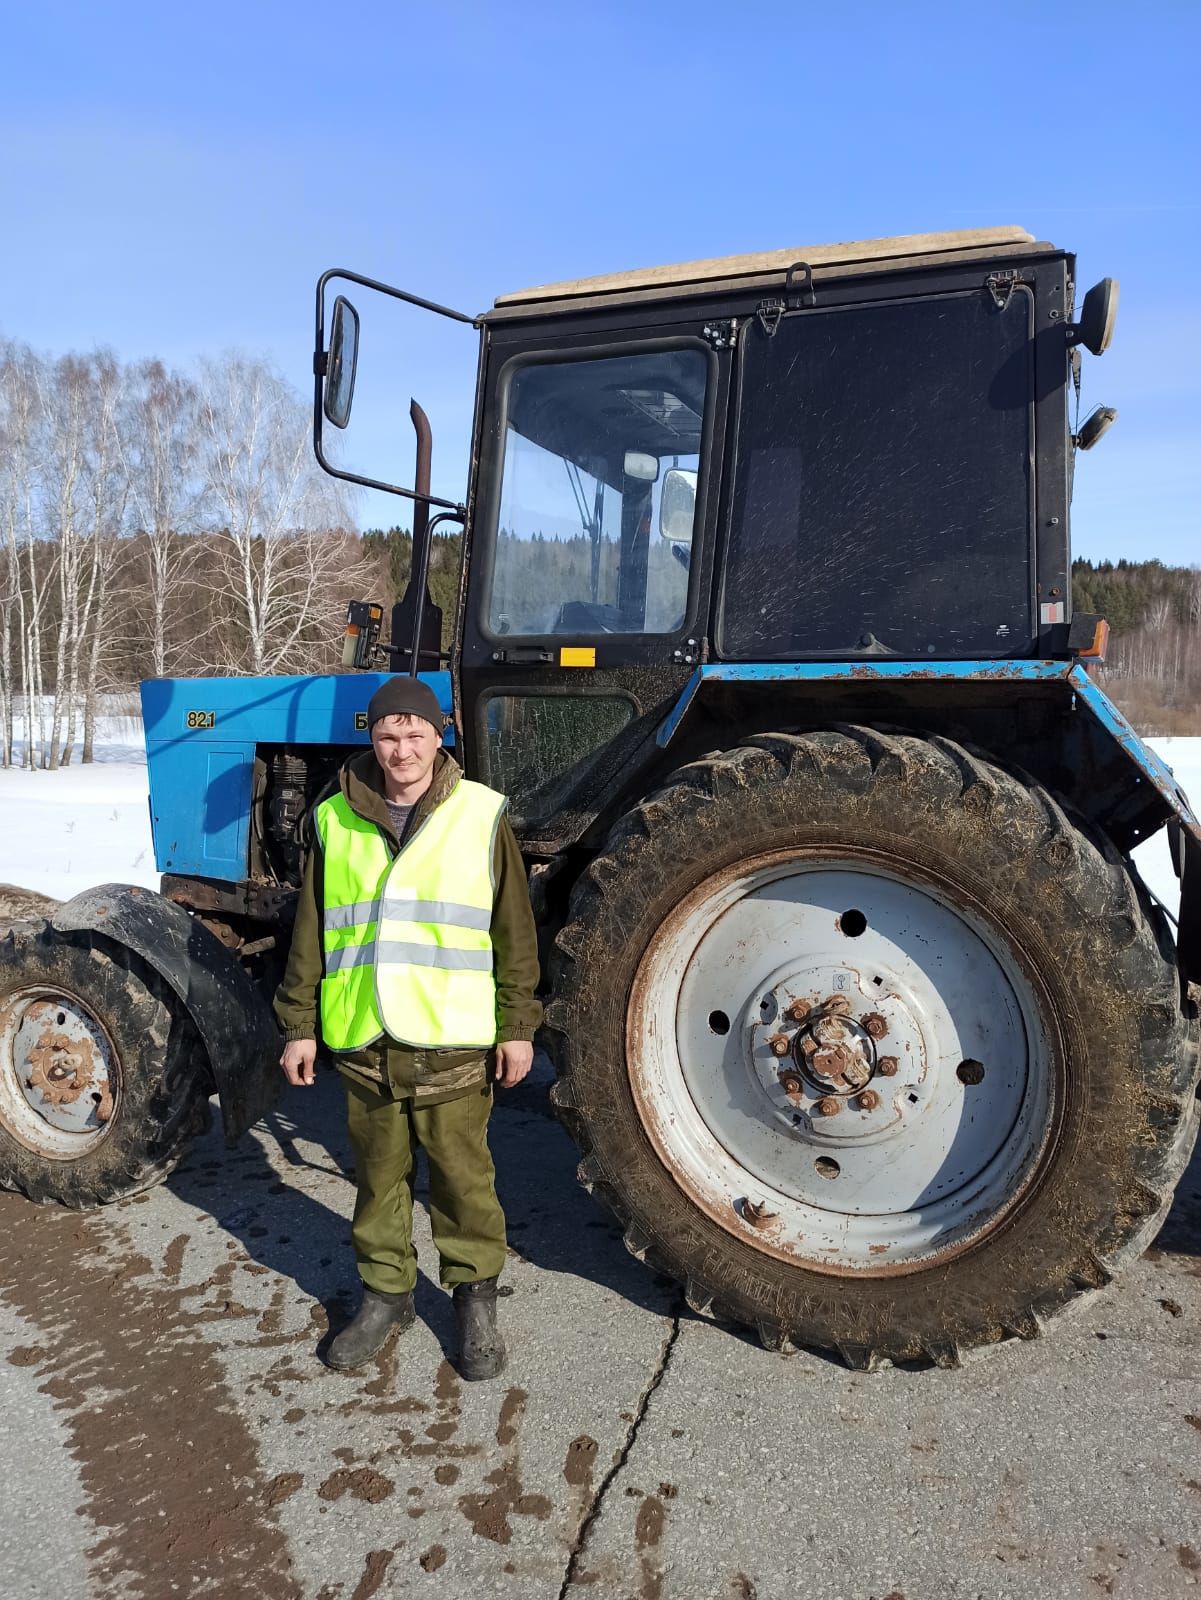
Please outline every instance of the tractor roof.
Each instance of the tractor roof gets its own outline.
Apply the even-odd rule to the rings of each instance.
[[[989,228],[945,231],[860,241],[806,246],[659,266],[532,287],[500,296],[494,304],[499,312],[536,307],[548,311],[559,308],[549,303],[649,295],[656,291],[676,291],[691,285],[701,293],[721,285],[749,287],[782,283],[791,268],[803,263],[818,273],[823,271],[882,272],[910,266],[966,261],[986,257],[1043,254],[1054,248],[1016,225]]]

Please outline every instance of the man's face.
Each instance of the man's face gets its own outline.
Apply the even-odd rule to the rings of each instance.
[[[371,730],[371,742],[379,764],[395,785],[409,787],[430,775],[441,740],[433,725],[424,718],[405,713],[388,715],[376,721]]]

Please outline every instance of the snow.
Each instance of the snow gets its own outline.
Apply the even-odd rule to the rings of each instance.
[[[1166,830],[1162,830],[1133,852],[1134,859],[1148,887],[1174,918],[1179,911],[1180,889],[1168,851]],[[1179,786],[1188,798],[1195,813],[1201,805],[1201,736],[1151,738],[1146,741],[1172,770]]]
[[[98,717],[94,764],[78,764],[78,749],[71,765],[56,771],[0,770],[0,881],[63,900],[86,888],[112,881],[159,888],[151,840],[147,772],[140,717],[129,715]]]
[[[61,899],[100,883],[122,882],[157,888],[160,880],[154,861],[149,820],[147,774],[139,718],[114,714],[98,720],[95,765],[73,765],[55,772],[0,770],[0,881]],[[1179,902],[1179,888],[1168,854],[1164,830],[1135,851],[1135,859],[1150,889],[1175,916]],[[1147,741],[1174,770],[1177,780],[1195,806],[1201,803],[1201,737],[1174,737]]]

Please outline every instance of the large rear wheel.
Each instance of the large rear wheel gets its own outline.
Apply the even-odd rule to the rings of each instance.
[[[577,887],[554,962],[551,1037],[560,1076],[553,1097],[584,1152],[580,1175],[624,1220],[629,1248],[685,1283],[691,1305],[757,1327],[764,1340],[835,1348],[853,1365],[922,1358],[953,1365],[963,1350],[1012,1335],[1028,1337],[1083,1289],[1104,1284],[1122,1260],[1144,1248],[1167,1206],[1196,1134],[1196,1027],[1184,1013],[1168,931],[1115,852],[1076,829],[1049,795],[952,744],[856,729],[799,736],[769,735],[687,767],[622,821]]]

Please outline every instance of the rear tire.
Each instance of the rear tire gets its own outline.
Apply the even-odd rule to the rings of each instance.
[[[684,1283],[690,1306],[757,1329],[764,1341],[834,1349],[853,1367],[923,1359],[954,1366],[965,1349],[1040,1332],[1042,1324],[1146,1247],[1166,1212],[1197,1133],[1195,1006],[1183,1004],[1168,926],[1113,847],[1078,830],[1048,793],[951,743],[861,729],[761,737],[688,766],[621,820],[577,885],[553,961],[549,1035],[559,1077],[551,1096],[584,1154],[579,1176],[621,1219],[631,1251]],[[831,961],[846,967],[851,1022],[873,993],[887,998],[862,1021],[889,1028],[901,1064],[879,1073],[884,1048],[854,1026],[879,1109],[862,1110],[854,1084],[809,1080],[818,1038],[777,1010],[789,996],[820,1007]],[[845,925],[811,888],[856,882],[863,904]],[[825,1211],[812,1170],[845,1184],[848,1161],[861,1163],[863,1205],[831,1183]],[[797,928],[827,927],[828,952],[786,955]],[[896,1163],[919,1163],[898,1191],[879,1187]],[[918,931],[908,948],[886,937],[890,919]],[[764,1048],[771,1028],[786,1057],[773,1063]],[[826,1125],[819,1108],[837,1098],[843,1117]],[[880,927],[872,963],[864,958],[875,918]],[[789,1095],[776,1093],[777,1067],[789,1073]]]
[[[123,946],[86,935],[59,936],[48,925],[24,923],[0,936],[0,1187],[20,1191],[36,1202],[87,1208],[134,1195],[157,1184],[178,1164],[191,1139],[208,1125],[209,1074],[199,1039],[180,1003],[158,976]]]

